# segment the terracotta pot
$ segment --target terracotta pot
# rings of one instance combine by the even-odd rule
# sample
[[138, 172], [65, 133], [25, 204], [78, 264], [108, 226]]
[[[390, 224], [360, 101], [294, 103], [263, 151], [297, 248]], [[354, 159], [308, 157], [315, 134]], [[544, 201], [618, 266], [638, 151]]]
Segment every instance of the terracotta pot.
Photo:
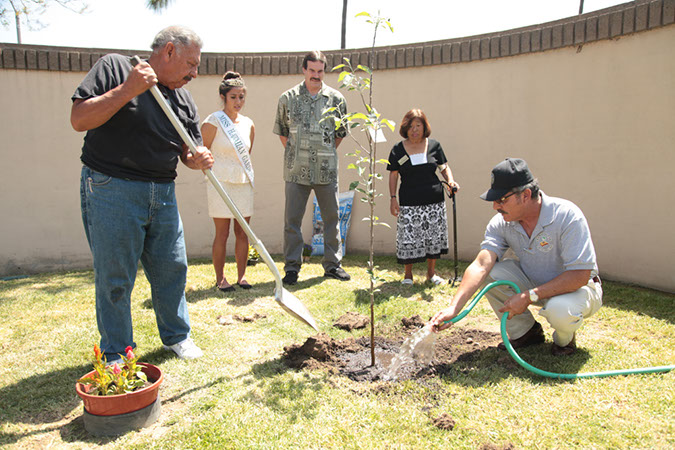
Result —
[[[76, 393], [82, 398], [85, 410], [91, 414], [99, 416], [111, 416], [129, 413], [142, 409], [153, 403], [157, 399], [159, 387], [163, 380], [163, 373], [158, 367], [147, 363], [138, 363], [147, 377], [152, 384], [139, 390], [126, 394], [102, 396], [89, 394], [93, 387], [76, 382]], [[94, 375], [94, 370], [84, 376]]]

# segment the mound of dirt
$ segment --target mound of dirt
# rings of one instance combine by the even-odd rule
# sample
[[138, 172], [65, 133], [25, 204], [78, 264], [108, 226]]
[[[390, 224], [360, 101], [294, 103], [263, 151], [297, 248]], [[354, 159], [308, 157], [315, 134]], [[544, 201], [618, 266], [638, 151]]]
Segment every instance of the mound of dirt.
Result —
[[455, 425], [455, 420], [451, 416], [444, 412], [442, 415], [433, 419], [432, 420], [433, 425], [440, 429], [447, 430], [453, 430]]
[[369, 318], [363, 315], [353, 312], [347, 312], [338, 319], [334, 324], [335, 327], [343, 330], [350, 331], [353, 329], [361, 329], [366, 327], [370, 322]]
[[[343, 340], [336, 340], [323, 333], [309, 338], [301, 345], [297, 344], [285, 347], [282, 359], [287, 366], [295, 369], [326, 370], [344, 375], [355, 381], [371, 381], [382, 380], [393, 359], [398, 353], [402, 343], [411, 334], [407, 328], [393, 338], [375, 337], [375, 365], [372, 364], [372, 355], [370, 347], [370, 339], [366, 337], [355, 339], [351, 337]], [[500, 342], [499, 333], [457, 327], [438, 335], [435, 344], [435, 355], [430, 366], [422, 366], [417, 362], [407, 363], [401, 366], [397, 373], [397, 380], [420, 378], [425, 376], [450, 372], [452, 363], [456, 361], [470, 361], [477, 358], [477, 352]], [[409, 321], [416, 322], [415, 315]]]
[[407, 329], [414, 328], [422, 328], [426, 323], [419, 315], [415, 315], [408, 318], [405, 317], [401, 319], [401, 320], [403, 327]]

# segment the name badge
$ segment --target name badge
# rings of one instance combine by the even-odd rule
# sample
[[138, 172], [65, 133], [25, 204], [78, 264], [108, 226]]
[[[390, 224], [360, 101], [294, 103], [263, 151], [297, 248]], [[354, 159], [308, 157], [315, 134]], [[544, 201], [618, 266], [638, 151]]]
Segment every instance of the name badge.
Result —
[[401, 165], [402, 165], [409, 160], [409, 157], [406, 155], [403, 156], [403, 157], [398, 160], [398, 164]]

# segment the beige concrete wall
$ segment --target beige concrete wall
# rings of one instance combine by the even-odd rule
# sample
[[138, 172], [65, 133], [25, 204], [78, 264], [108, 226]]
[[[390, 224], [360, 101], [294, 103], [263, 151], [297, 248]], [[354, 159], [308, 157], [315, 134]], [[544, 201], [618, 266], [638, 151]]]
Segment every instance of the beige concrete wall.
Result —
[[[675, 248], [668, 224], [674, 185], [670, 172], [675, 165], [675, 127], [671, 126], [675, 112], [675, 26], [671, 25], [649, 31], [586, 44], [579, 50], [574, 45], [544, 52], [460, 63], [376, 71], [374, 104], [384, 116], [398, 122], [407, 110], [418, 106], [426, 111], [433, 129], [432, 136], [442, 143], [461, 188], [457, 201], [460, 259], [469, 260], [477, 253], [485, 226], [492, 214], [491, 205], [477, 198], [488, 187], [490, 169], [505, 156], [524, 157], [548, 194], [568, 198], [580, 206], [590, 222], [602, 276], [675, 292], [675, 275], [669, 258]], [[3, 161], [0, 179], [0, 275], [84, 267], [91, 264], [79, 213], [79, 156], [83, 135], [72, 130], [69, 123], [70, 97], [84, 73], [0, 69], [1, 128]], [[253, 162], [256, 172], [256, 209], [250, 225], [272, 254], [281, 252], [283, 210], [282, 147], [271, 131], [278, 94], [302, 79], [296, 75], [246, 75], [249, 92], [245, 113], [257, 123]], [[205, 183], [201, 174], [182, 167], [177, 180], [179, 203], [190, 257], [208, 257], [214, 230], [206, 212]], [[202, 76], [187, 85], [197, 102], [202, 117], [219, 108], [217, 89], [219, 76]], [[368, 230], [363, 218], [367, 207], [357, 200], [348, 241], [348, 252], [367, 252]], [[394, 231], [379, 226], [376, 233], [376, 251], [380, 254], [394, 253]], [[340, 186], [344, 191], [357, 174], [346, 168], [351, 158], [341, 157]], [[394, 226], [386, 196], [379, 202], [377, 214]], [[378, 158], [386, 158], [398, 134], [387, 133], [388, 143], [378, 146]], [[342, 155], [355, 148], [347, 139], [340, 148]], [[311, 218], [308, 210], [304, 226], [309, 240]], [[352, 109], [360, 104], [352, 94], [346, 96]], [[380, 182], [377, 189], [387, 195], [386, 182]], [[336, 75], [328, 75], [327, 83], [335, 87]]]

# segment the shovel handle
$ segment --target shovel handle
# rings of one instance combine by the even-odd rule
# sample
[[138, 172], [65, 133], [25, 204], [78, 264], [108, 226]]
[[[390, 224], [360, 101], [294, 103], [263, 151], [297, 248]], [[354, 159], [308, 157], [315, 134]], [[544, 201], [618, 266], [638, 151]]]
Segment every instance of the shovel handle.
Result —
[[[277, 282], [277, 288], [280, 289], [282, 285], [281, 276], [271, 257], [265, 248], [255, 235], [243, 216], [222, 186], [214, 175], [211, 169], [207, 169], [202, 171], [207, 177], [233, 214], [250, 240], [253, 247], [257, 250], [272, 272]], [[157, 86], [155, 85], [150, 88], [151, 93], [186, 145], [192, 155], [196, 154], [197, 148], [193, 140], [175, 114]], [[133, 66], [139, 64], [142, 60], [136, 55], [131, 58]]]
[[[195, 155], [197, 151], [196, 146], [191, 138], [186, 131], [184, 127], [175, 114], [157, 86], [156, 84], [150, 88], [151, 93], [154, 97], [180, 136], [183, 141], [187, 146], [192, 155]], [[134, 66], [142, 62], [140, 56], [134, 55], [131, 59]]]

